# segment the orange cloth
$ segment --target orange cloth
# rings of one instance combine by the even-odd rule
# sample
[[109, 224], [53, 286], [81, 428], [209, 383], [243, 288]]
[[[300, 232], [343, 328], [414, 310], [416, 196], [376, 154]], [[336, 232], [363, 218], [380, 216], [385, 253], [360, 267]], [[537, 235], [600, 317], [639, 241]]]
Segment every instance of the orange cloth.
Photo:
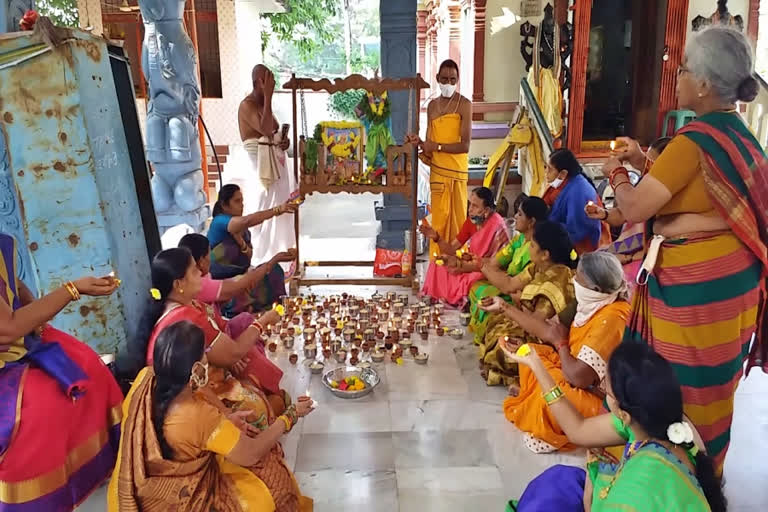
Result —
[[[622, 300], [600, 309], [583, 327], [571, 327], [569, 336], [570, 350], [572, 356], [590, 365], [596, 372], [600, 379], [604, 379], [607, 363], [613, 351], [620, 343], [630, 311], [630, 305]], [[575, 448], [569, 442], [546, 403], [542, 395], [545, 390], [541, 389], [535, 376], [527, 366], [520, 365], [520, 394], [516, 397], [511, 396], [505, 399], [503, 406], [505, 416], [521, 430], [559, 449], [570, 449]], [[549, 346], [536, 344], [532, 346], [537, 352], [549, 373], [568, 399], [581, 414], [586, 417], [596, 416], [600, 411], [602, 400], [589, 391], [571, 386], [564, 375], [558, 354]]]

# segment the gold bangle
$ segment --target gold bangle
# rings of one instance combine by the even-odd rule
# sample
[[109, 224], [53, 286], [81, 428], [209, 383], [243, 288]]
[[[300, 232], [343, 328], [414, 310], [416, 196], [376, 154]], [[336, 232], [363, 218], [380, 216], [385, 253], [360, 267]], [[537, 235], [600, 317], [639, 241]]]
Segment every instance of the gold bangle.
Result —
[[81, 296], [77, 288], [72, 281], [65, 283], [65, 287], [71, 296], [72, 300], [75, 301], [80, 300]]
[[547, 405], [551, 405], [564, 396], [564, 394], [560, 388], [556, 385], [550, 390], [542, 395]]
[[279, 416], [278, 419], [282, 421], [285, 425], [286, 431], [285, 429], [286, 434], [292, 430], [292, 424], [290, 420], [287, 416], [283, 415]]
[[280, 215], [280, 208], [279, 206], [275, 206], [273, 209], [273, 214], [276, 216]]

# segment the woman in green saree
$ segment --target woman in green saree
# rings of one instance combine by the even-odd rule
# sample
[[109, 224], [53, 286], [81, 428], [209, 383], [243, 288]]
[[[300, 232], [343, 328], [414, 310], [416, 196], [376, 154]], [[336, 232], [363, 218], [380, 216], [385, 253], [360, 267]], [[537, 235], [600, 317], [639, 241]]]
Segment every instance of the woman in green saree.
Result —
[[515, 202], [515, 226], [516, 234], [511, 241], [492, 258], [487, 260], [481, 269], [485, 279], [475, 283], [470, 290], [469, 295], [471, 317], [469, 327], [474, 334], [475, 344], [481, 344], [485, 336], [488, 316], [479, 306], [482, 299], [487, 297], [502, 296], [506, 301], [511, 302], [510, 294], [518, 292], [531, 280], [531, 276], [524, 271], [531, 262], [529, 249], [535, 225], [547, 219], [549, 209], [546, 203], [539, 197], [531, 197], [521, 194]]
[[549, 407], [572, 443], [589, 448], [600, 448], [620, 444], [626, 444], [622, 458], [618, 464], [595, 462], [589, 464], [586, 471], [565, 466], [554, 466], [532, 481], [519, 501], [510, 502], [506, 510], [516, 512], [555, 510], [561, 512], [622, 510], [630, 512], [725, 512], [727, 505], [720, 478], [716, 476], [713, 460], [702, 451], [703, 443], [683, 414], [683, 400], [681, 388], [671, 365], [646, 344], [625, 342], [614, 351], [608, 364], [607, 389], [607, 403], [611, 413], [585, 419], [572, 405], [549, 374], [534, 349], [526, 355], [518, 355], [513, 347], [503, 342], [504, 350], [509, 358], [530, 368], [535, 375]]

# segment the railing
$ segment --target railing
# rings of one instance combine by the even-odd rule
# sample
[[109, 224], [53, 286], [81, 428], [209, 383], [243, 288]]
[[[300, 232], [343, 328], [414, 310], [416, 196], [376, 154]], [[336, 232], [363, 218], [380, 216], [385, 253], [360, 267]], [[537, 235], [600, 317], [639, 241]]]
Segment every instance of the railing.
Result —
[[747, 105], [747, 110], [745, 116], [746, 121], [763, 148], [768, 148], [768, 84], [760, 75], [756, 74], [760, 86], [758, 95], [754, 101]]

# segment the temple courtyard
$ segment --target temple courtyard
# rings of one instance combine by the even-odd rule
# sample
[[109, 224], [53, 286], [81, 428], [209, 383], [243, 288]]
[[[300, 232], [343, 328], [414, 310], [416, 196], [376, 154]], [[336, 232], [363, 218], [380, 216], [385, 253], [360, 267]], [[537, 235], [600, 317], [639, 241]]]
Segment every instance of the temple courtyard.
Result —
[[[506, 501], [521, 494], [529, 480], [553, 464], [583, 465], [584, 451], [547, 455], [534, 455], [523, 446], [521, 433], [503, 417], [501, 405], [507, 390], [487, 387], [479, 375], [475, 349], [468, 334], [461, 341], [432, 334], [426, 343], [414, 338], [416, 344], [431, 355], [426, 366], [417, 366], [409, 356], [401, 366], [388, 361], [373, 365], [383, 380], [373, 393], [356, 401], [336, 398], [321, 383], [321, 375], [311, 375], [301, 356], [297, 365], [290, 365], [287, 351], [281, 347], [273, 356], [284, 371], [283, 385], [294, 397], [309, 391], [319, 406], [284, 439], [283, 446], [289, 466], [294, 469], [303, 493], [315, 499], [315, 512], [416, 512], [503, 511]], [[732, 441], [725, 468], [726, 490], [731, 512], [763, 512], [768, 499], [768, 376], [756, 371], [738, 387]], [[301, 247], [306, 259], [372, 259], [376, 229], [371, 196], [344, 195], [310, 197], [302, 208], [302, 230]], [[106, 487], [102, 487], [77, 512], [104, 511]], [[373, 287], [346, 288], [342, 291], [364, 296], [374, 293]], [[459, 314], [454, 311], [445, 314], [447, 326], [459, 326]], [[341, 293], [341, 288], [317, 287], [311, 291], [317, 294]], [[332, 271], [353, 275], [361, 270], [341, 268]]]

